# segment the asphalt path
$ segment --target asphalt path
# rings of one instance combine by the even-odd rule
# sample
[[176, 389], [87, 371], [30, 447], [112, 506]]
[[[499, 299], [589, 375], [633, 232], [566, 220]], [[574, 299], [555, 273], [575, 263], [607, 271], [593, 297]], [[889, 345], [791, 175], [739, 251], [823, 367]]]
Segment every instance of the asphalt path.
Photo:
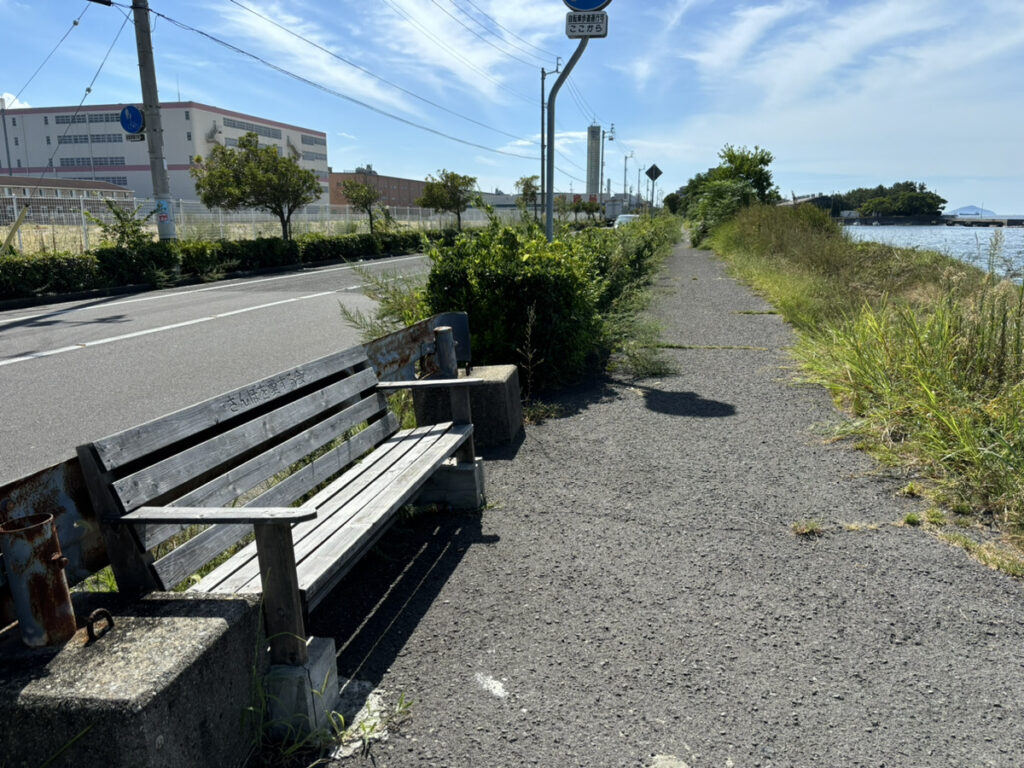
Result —
[[[77, 445], [164, 414], [273, 373], [359, 343], [358, 332], [344, 321], [339, 306], [368, 311], [373, 305], [362, 293], [362, 280], [354, 264], [329, 267], [122, 296], [98, 298], [0, 312], [0, 485], [71, 457]], [[417, 255], [367, 262], [358, 266], [376, 272], [424, 272], [425, 258]]]
[[[564, 417], [527, 427], [523, 444], [485, 458], [489, 506], [480, 514], [427, 513], [403, 521], [312, 616], [313, 634], [335, 636], [340, 675], [385, 713], [412, 701], [400, 717], [384, 716], [369, 755], [331, 763], [386, 768], [517, 768], [524, 766], [575, 768], [1018, 768], [1024, 764], [1024, 620], [1020, 581], [986, 568], [938, 537], [936, 528], [900, 525], [910, 510], [923, 515], [927, 502], [898, 494], [908, 480], [885, 471], [848, 443], [827, 441], [827, 428], [842, 419], [822, 388], [794, 385], [789, 371], [794, 335], [770, 306], [728, 276], [712, 253], [679, 247], [663, 268], [652, 309], [678, 373], [639, 381], [610, 377], [563, 396]], [[793, 523], [820, 520], [821, 536], [795, 536]], [[985, 537], [985, 529], [947, 527], [973, 537]]]

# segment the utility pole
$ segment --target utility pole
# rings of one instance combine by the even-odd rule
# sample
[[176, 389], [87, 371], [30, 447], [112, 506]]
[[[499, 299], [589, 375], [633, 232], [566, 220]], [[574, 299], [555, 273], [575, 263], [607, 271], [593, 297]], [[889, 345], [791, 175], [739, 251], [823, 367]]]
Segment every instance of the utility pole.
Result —
[[598, 192], [598, 202], [603, 203], [605, 184], [605, 139], [614, 141], [615, 137], [615, 127], [613, 122], [608, 132], [602, 130], [601, 153], [601, 177]]
[[13, 171], [11, 167], [11, 162], [6, 121], [6, 104], [5, 99], [0, 98], [0, 120], [3, 124], [3, 131], [6, 156], [6, 160], [8, 168], [8, 175], [13, 177]]
[[[540, 183], [541, 195], [544, 195], [546, 188], [545, 182], [546, 176], [546, 111], [547, 107], [545, 82], [547, 75], [560, 73], [561, 69], [561, 57], [556, 57], [556, 68], [553, 72], [549, 72], [542, 66], [541, 73], [541, 165]], [[535, 202], [535, 217], [538, 217], [537, 205]]]
[[628, 160], [633, 157], [635, 153], [631, 151], [629, 154], [624, 156], [624, 165], [623, 188], [623, 212], [628, 211], [630, 207], [627, 189]]
[[132, 7], [134, 19], [143, 102], [143, 111], [146, 121], [146, 134], [156, 207], [159, 240], [177, 240], [173, 211], [170, 202], [169, 178], [164, 155], [163, 133], [151, 39], [148, 0], [133, 0]]

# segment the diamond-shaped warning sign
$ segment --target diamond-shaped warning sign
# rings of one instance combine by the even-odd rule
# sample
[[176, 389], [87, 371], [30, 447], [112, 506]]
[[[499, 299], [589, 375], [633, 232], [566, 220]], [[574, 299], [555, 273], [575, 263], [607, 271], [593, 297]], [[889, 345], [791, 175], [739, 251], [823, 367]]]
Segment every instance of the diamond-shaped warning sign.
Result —
[[656, 164], [652, 164], [652, 165], [648, 170], [647, 168], [646, 174], [652, 181], [656, 181], [662, 174], [661, 170]]

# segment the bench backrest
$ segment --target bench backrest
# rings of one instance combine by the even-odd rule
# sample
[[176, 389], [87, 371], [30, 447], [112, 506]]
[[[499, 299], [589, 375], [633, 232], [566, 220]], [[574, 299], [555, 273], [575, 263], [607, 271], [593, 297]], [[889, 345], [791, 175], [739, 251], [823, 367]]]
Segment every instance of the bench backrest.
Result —
[[249, 525], [214, 525], [158, 558], [150, 552], [181, 532], [182, 525], [115, 525], [121, 516], [142, 506], [289, 506], [317, 489], [396, 431], [399, 425], [384, 396], [375, 389], [378, 380], [363, 348], [358, 347], [316, 360], [79, 448], [78, 453], [121, 591], [139, 593], [153, 589], [170, 589], [252, 532]]

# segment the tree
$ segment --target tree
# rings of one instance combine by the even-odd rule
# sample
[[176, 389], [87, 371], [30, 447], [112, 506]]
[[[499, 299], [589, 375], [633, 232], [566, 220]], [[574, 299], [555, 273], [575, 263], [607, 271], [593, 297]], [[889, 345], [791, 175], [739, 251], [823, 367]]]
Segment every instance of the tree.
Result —
[[663, 199], [664, 206], [673, 214], [677, 214], [684, 213], [683, 207], [683, 197], [677, 192], [673, 192], [666, 195]]
[[317, 177], [312, 171], [300, 168], [294, 159], [280, 156], [277, 146], [260, 147], [257, 133], [249, 132], [238, 139], [237, 149], [216, 145], [205, 160], [197, 156], [190, 172], [200, 199], [208, 208], [219, 207], [229, 210], [252, 208], [265, 210], [277, 216], [281, 224], [283, 239], [290, 240], [290, 223], [292, 215], [297, 209], [318, 199], [322, 190]]
[[522, 177], [514, 183], [518, 196], [517, 205], [524, 214], [527, 212], [530, 206], [536, 206], [538, 200], [539, 186], [539, 176], [536, 175]]
[[439, 170], [437, 179], [433, 175], [428, 175], [423, 195], [416, 201], [419, 206], [431, 208], [436, 212], [447, 212], [454, 213], [457, 218], [457, 227], [461, 231], [461, 215], [468, 207], [474, 196], [478, 178], [459, 174], [446, 170]]
[[374, 233], [374, 209], [381, 196], [381, 191], [367, 184], [352, 180], [343, 180], [340, 185], [344, 196], [348, 199], [349, 203], [359, 210], [364, 212], [368, 215], [370, 234]]
[[765, 203], [776, 203], [782, 198], [773, 182], [772, 174], [769, 168], [774, 159], [772, 153], [755, 145], [753, 151], [743, 147], [736, 148], [727, 143], [719, 153], [719, 157], [723, 162], [716, 170], [716, 178], [722, 180], [739, 180], [748, 182], [755, 192], [758, 201]]

